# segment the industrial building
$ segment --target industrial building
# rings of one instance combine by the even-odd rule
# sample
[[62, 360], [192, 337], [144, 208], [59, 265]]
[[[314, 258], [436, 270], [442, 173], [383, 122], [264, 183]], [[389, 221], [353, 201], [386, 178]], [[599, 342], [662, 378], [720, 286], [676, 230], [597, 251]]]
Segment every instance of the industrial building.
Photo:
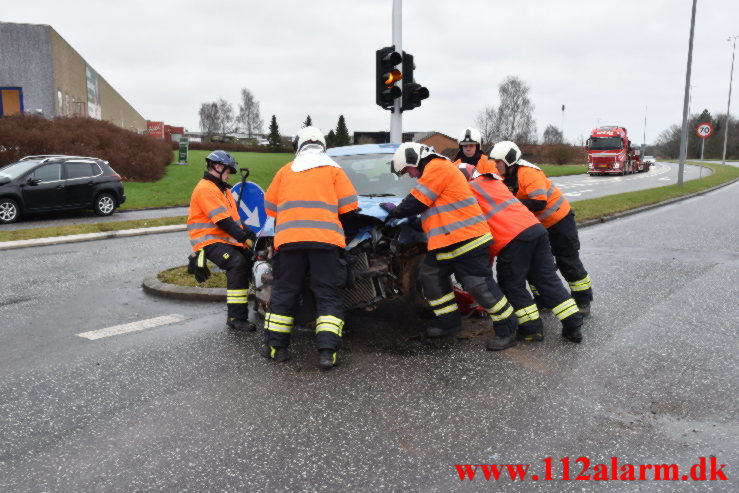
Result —
[[147, 132], [147, 121], [49, 25], [20, 24], [0, 22], [0, 116], [12, 115], [21, 113], [40, 114], [49, 119], [66, 116], [86, 116], [107, 121], [125, 129], [141, 133]]

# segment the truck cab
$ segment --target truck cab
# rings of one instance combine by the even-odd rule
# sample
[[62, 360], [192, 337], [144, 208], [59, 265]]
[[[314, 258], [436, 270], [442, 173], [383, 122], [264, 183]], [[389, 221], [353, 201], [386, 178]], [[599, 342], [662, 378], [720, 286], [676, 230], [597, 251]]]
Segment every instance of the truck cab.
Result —
[[591, 176], [613, 174], [623, 175], [636, 172], [637, 167], [634, 158], [635, 154], [625, 128], [617, 126], [602, 126], [593, 130], [587, 142], [588, 158], [588, 172]]

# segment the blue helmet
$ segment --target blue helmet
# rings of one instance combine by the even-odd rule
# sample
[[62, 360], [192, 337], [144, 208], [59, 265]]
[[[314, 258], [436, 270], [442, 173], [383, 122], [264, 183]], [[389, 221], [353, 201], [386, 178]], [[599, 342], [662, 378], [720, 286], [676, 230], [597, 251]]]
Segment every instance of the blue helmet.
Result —
[[212, 152], [205, 158], [207, 166], [210, 168], [215, 164], [221, 164], [231, 169], [233, 173], [237, 172], [237, 163], [233, 157], [227, 151], [221, 150], [217, 150]]

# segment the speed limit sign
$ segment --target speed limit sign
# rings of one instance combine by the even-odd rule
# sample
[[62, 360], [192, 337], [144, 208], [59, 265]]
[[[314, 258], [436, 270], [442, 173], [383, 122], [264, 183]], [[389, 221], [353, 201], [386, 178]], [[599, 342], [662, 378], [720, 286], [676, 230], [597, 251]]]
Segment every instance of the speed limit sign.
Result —
[[713, 126], [709, 123], [700, 123], [696, 128], [696, 132], [699, 137], [703, 138], [707, 138], [712, 134], [714, 130]]

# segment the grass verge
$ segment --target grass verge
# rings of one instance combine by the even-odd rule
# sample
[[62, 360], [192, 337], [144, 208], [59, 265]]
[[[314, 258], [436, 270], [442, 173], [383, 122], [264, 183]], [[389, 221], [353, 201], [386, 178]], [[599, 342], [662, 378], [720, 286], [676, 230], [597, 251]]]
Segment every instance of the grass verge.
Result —
[[[189, 165], [182, 165], [172, 164], [167, 168], [167, 172], [164, 178], [156, 182], [145, 183], [141, 182], [125, 182], [124, 187], [126, 195], [126, 201], [120, 208], [125, 210], [130, 209], [150, 208], [176, 206], [187, 206], [194, 187], [202, 177], [205, 170], [205, 158], [211, 151], [194, 150], [189, 152]], [[291, 160], [294, 155], [286, 153], [264, 153], [234, 152], [232, 154], [241, 167], [247, 167], [251, 171], [248, 180], [256, 183], [266, 190], [273, 176], [280, 167]], [[232, 185], [240, 183], [240, 176], [234, 176], [229, 180]]]
[[639, 207], [657, 203], [666, 200], [698, 192], [729, 181], [739, 178], [739, 168], [708, 163], [690, 162], [688, 164], [701, 165], [712, 169], [714, 173], [703, 178], [684, 182], [683, 186], [671, 185], [655, 188], [625, 193], [593, 199], [578, 201], [571, 204], [579, 221], [599, 218]]
[[542, 170], [548, 177], [564, 176], [569, 175], [586, 174], [588, 169], [587, 165], [550, 165], [545, 164], [541, 165], [538, 165]]
[[173, 217], [111, 222], [53, 227], [5, 231], [0, 231], [0, 242], [63, 236], [134, 229], [180, 224], [184, 224], [187, 219], [186, 215]]

